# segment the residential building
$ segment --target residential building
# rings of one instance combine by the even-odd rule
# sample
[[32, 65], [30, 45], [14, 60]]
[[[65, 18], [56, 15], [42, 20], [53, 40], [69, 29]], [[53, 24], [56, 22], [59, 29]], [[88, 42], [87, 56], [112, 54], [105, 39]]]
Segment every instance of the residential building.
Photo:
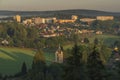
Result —
[[60, 19], [56, 21], [59, 23], [74, 23], [75, 21], [76, 20], [64, 19]]
[[80, 21], [83, 22], [88, 22], [89, 23], [95, 21], [97, 19], [91, 18], [81, 18]]
[[103, 32], [101, 31], [97, 31], [96, 34], [99, 35], [103, 34]]
[[4, 45], [8, 45], [10, 43], [6, 40], [3, 40], [1, 43]]
[[71, 16], [72, 20], [77, 20], [78, 18], [78, 16], [74, 15]]
[[31, 24], [32, 23], [32, 19], [27, 19], [23, 21], [23, 24]]
[[13, 17], [15, 21], [20, 22], [21, 22], [21, 16], [19, 15], [17, 15]]
[[38, 18], [33, 18], [33, 22], [36, 24], [46, 23], [45, 22], [45, 18], [44, 18], [36, 17]]
[[97, 16], [96, 19], [102, 21], [110, 20], [114, 20], [114, 16]]
[[57, 19], [54, 17], [52, 18], [45, 18], [45, 23], [56, 23]]

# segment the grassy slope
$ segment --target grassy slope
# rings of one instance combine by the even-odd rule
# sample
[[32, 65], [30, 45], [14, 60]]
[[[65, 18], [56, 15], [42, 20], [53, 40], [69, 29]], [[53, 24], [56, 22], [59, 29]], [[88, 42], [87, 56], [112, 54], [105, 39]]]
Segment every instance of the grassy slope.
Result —
[[28, 49], [14, 48], [7, 48], [3, 47], [3, 49], [1, 46], [0, 51], [0, 73], [5, 74], [15, 74], [15, 73], [20, 71], [22, 64], [25, 60], [26, 63], [28, 68], [30, 68], [32, 61], [33, 57], [35, 53], [34, 51]]
[[108, 46], [114, 45], [113, 44], [116, 40], [120, 40], [120, 36], [111, 35], [107, 35], [103, 34], [105, 35], [95, 35], [94, 37], [90, 38], [90, 41], [93, 42], [95, 38], [98, 38], [101, 42], [102, 40], [104, 44]]
[[[31, 66], [34, 54], [35, 54], [35, 51], [28, 49], [18, 48], [14, 48], [0, 47], [0, 73], [5, 74], [14, 74], [20, 71], [21, 69], [22, 63], [25, 61], [27, 65], [28, 68], [31, 68]], [[44, 54], [46, 58], [46, 61], [49, 62], [53, 61], [54, 59], [54, 54], [52, 54], [49, 52], [45, 52], [45, 54]]]
[[[109, 46], [113, 45], [113, 44], [116, 40], [120, 40], [120, 36], [110, 35], [102, 34], [104, 35], [95, 35], [91, 37], [88, 38], [91, 44], [92, 43], [93, 43], [95, 38], [99, 38], [97, 39], [101, 42], [102, 41], [105, 45]], [[70, 44], [69, 44], [65, 46], [64, 45], [64, 49], [72, 48], [74, 44], [74, 43]]]
[[[20, 71], [22, 63], [25, 61], [27, 65], [28, 68], [30, 68], [32, 63], [33, 57], [35, 53], [35, 51], [29, 49], [17, 48], [12, 48], [0, 47], [0, 73], [5, 74], [14, 74]], [[120, 39], [120, 38], [119, 36], [107, 35], [96, 35], [90, 38], [89, 39], [91, 43], [92, 43], [95, 38], [98, 38], [99, 40], [103, 40], [103, 42], [109, 46], [115, 42], [115, 41]], [[45, 53], [46, 61], [49, 63], [54, 61], [54, 54], [53, 54], [55, 51], [56, 50], [52, 51], [47, 50], [43, 53]], [[65, 48], [63, 49], [72, 48], [74, 44], [69, 44], [65, 46], [62, 46]]]

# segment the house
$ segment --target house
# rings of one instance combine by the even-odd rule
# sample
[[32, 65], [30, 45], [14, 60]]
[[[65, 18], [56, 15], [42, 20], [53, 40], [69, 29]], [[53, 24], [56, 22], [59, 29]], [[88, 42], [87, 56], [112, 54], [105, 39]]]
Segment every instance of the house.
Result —
[[14, 20], [18, 22], [21, 22], [21, 16], [19, 15], [17, 15], [13, 17]]
[[114, 17], [112, 16], [97, 16], [96, 19], [102, 21], [110, 20], [114, 20]]
[[103, 34], [103, 32], [101, 31], [97, 31], [96, 34], [99, 35]]
[[56, 21], [59, 23], [74, 23], [76, 21], [74, 20], [70, 19], [72, 20], [68, 19], [60, 19]]
[[91, 18], [81, 18], [80, 20], [81, 22], [85, 22], [89, 23], [95, 21], [97, 19]]
[[3, 40], [1, 43], [4, 45], [8, 45], [10, 43], [6, 40]]

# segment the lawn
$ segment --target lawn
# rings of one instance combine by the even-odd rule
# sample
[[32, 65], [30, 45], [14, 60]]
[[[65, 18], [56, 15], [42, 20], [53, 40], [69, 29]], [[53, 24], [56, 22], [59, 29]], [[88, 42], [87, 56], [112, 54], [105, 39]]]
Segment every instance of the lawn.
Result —
[[[22, 63], [25, 62], [27, 66], [28, 70], [29, 69], [31, 68], [32, 60], [33, 62], [33, 57], [35, 53], [36, 52], [30, 49], [22, 48], [12, 48], [4, 47], [0, 47], [0, 73], [10, 75], [8, 74], [12, 74], [13, 75], [21, 70]], [[47, 62], [49, 63], [54, 61], [54, 54], [49, 52], [45, 52], [44, 54]]]

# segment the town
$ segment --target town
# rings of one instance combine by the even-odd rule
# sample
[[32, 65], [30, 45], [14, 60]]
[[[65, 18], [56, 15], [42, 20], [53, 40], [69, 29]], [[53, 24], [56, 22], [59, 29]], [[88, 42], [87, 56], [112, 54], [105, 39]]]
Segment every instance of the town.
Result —
[[[94, 30], [90, 29], [92, 30], [84, 29], [85, 28], [81, 29], [77, 28], [79, 27], [90, 27], [91, 24], [96, 21], [111, 21], [109, 20], [113, 21], [114, 20], [114, 16], [96, 16], [96, 18], [85, 18], [87, 17], [83, 18], [85, 17], [81, 18], [77, 18], [79, 17], [76, 15], [71, 15], [71, 19], [58, 19], [55, 17], [42, 18], [40, 17], [27, 18], [21, 19], [23, 18], [19, 15], [13, 16], [13, 19], [9, 20], [0, 19], [2, 20], [0, 20], [1, 24], [3, 22], [16, 22], [20, 24], [22, 24], [26, 27], [34, 26], [40, 30], [39, 35], [42, 37], [54, 37], [62, 35], [67, 35], [71, 33], [73, 31], [77, 34], [91, 33], [102, 34], [103, 32], [99, 30]], [[65, 24], [69, 24], [69, 26], [64, 26]], [[67, 34], [65, 33], [68, 32]], [[73, 27], [70, 27], [71, 26]]]
[[[104, 66], [108, 72], [109, 70], [112, 75], [112, 71], [116, 72], [116, 70], [113, 70], [119, 68], [119, 66], [117, 66], [117, 61], [119, 64], [120, 58], [119, 52], [120, 46], [120, 22], [119, 17], [108, 15], [91, 16], [87, 16], [71, 14], [67, 16], [63, 14], [57, 16], [24, 16], [17, 14], [16, 15], [8, 17], [1, 17], [0, 20], [0, 51], [1, 55], [0, 56], [3, 59], [0, 59], [1, 65], [2, 63], [0, 70], [2, 74], [7, 76], [4, 76], [0, 75], [1, 77], [0, 79], [15, 80], [23, 79], [24, 80], [31, 80], [31, 78], [33, 78], [32, 80], [47, 80], [45, 79], [40, 79], [43, 78], [49, 78], [49, 76], [55, 79], [50, 79], [53, 80], [61, 80], [67, 76], [70, 76], [64, 80], [68, 80], [70, 79], [69, 77], [71, 76], [69, 71], [75, 69], [75, 72], [71, 72], [72, 73], [74, 78], [78, 74], [73, 74], [77, 72], [86, 80], [85, 77], [90, 78], [86, 74], [90, 75], [88, 71], [84, 72], [87, 68], [87, 70], [91, 70], [91, 68], [96, 68], [99, 72], [99, 69], [103, 70], [95, 65], [99, 65], [100, 67]], [[44, 73], [44, 75], [45, 76], [40, 76], [39, 72]], [[9, 68], [5, 67], [3, 67], [7, 65], [11, 65], [10, 66]], [[79, 71], [83, 68], [85, 68], [83, 72]], [[96, 61], [95, 64], [92, 64], [92, 61]], [[114, 77], [114, 75], [118, 75], [119, 73], [115, 74], [111, 76]], [[106, 72], [105, 77], [109, 74]], [[53, 76], [57, 74], [56, 78]], [[79, 80], [82, 78], [78, 76]], [[41, 77], [32, 76], [36, 75]], [[92, 72], [96, 74], [96, 71]], [[77, 80], [78, 79], [71, 79], [73, 80]], [[17, 67], [12, 67], [12, 66], [16, 66]], [[99, 64], [99, 60], [101, 61]], [[21, 63], [23, 63], [22, 65], [21, 67]], [[89, 68], [89, 64], [91, 65]], [[8, 74], [9, 76], [5, 75]], [[81, 75], [84, 74], [85, 76]], [[6, 62], [4, 61], [7, 60]], [[19, 67], [19, 72], [18, 70]], [[65, 77], [62, 76], [64, 75]]]

